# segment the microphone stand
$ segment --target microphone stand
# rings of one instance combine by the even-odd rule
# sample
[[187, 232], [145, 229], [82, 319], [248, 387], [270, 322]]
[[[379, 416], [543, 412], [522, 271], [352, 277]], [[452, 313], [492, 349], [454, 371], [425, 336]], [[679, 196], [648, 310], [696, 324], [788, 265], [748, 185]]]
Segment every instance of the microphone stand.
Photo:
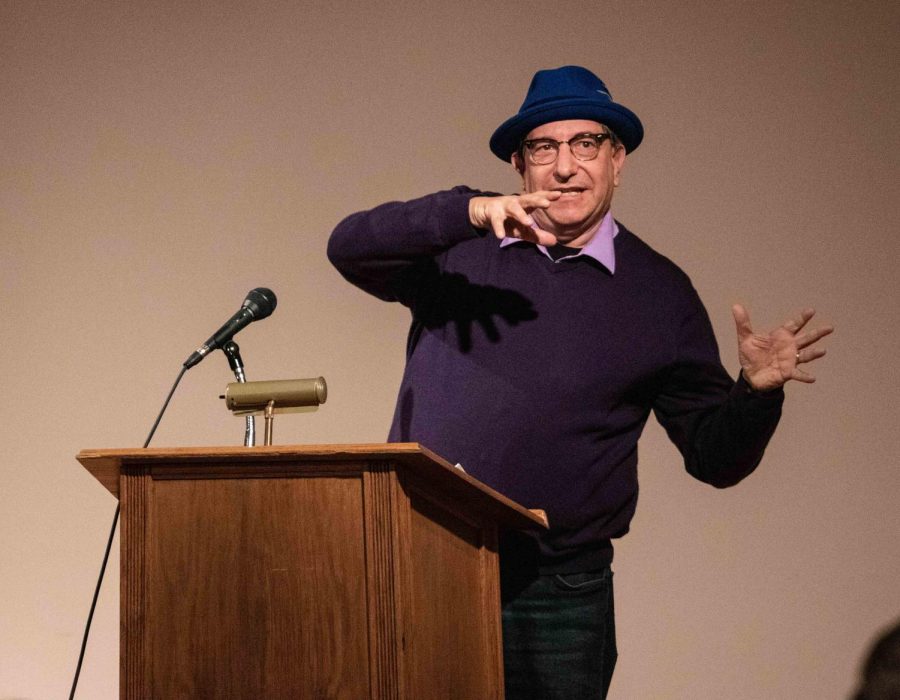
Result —
[[[232, 339], [222, 346], [222, 349], [228, 359], [229, 364], [238, 383], [246, 383], [243, 364], [240, 354], [239, 347]], [[254, 446], [256, 437], [255, 426], [255, 417], [247, 414], [246, 419], [244, 446]]]

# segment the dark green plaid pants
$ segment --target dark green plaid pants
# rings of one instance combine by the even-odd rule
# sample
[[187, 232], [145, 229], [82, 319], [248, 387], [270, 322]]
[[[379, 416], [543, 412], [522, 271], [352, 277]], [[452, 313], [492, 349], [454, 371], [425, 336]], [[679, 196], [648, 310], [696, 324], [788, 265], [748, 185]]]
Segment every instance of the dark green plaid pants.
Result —
[[503, 638], [506, 700], [599, 700], [606, 697], [617, 657], [615, 637], [612, 572], [608, 566], [599, 571], [571, 574], [527, 575], [503, 570], [501, 574]]

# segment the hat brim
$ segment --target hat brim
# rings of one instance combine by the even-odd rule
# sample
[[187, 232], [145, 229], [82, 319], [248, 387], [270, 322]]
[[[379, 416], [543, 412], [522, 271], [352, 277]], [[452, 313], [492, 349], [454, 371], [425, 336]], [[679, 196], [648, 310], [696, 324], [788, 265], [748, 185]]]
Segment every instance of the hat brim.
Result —
[[490, 149], [500, 159], [508, 162], [527, 134], [536, 127], [546, 123], [565, 120], [582, 119], [596, 121], [609, 127], [621, 141], [627, 152], [631, 152], [639, 146], [643, 138], [643, 127], [637, 116], [630, 110], [616, 103], [599, 104], [595, 101], [580, 99], [568, 99], [545, 105], [538, 105], [519, 113], [507, 120], [497, 128], [490, 140]]

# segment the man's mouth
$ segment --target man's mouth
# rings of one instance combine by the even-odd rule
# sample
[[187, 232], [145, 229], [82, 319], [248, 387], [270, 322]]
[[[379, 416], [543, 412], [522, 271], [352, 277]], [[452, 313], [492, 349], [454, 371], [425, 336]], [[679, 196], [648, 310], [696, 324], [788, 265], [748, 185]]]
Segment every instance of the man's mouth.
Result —
[[565, 188], [556, 188], [553, 190], [561, 193], [560, 199], [573, 198], [579, 195], [584, 192], [584, 188], [574, 187], [569, 187]]

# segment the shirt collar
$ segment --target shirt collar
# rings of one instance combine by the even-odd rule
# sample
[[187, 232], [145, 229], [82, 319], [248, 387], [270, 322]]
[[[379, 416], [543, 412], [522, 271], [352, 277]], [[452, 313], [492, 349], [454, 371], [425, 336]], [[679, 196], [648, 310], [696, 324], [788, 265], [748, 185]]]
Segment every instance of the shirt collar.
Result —
[[[615, 253], [613, 240], [619, 231], [618, 227], [609, 210], [598, 225], [596, 230], [587, 243], [578, 253], [560, 258], [554, 262], [574, 258], [584, 254], [598, 261], [612, 273], [615, 273]], [[500, 248], [519, 243], [530, 243], [518, 238], [507, 237], [500, 241]], [[546, 256], [552, 260], [552, 258], [544, 245], [535, 244], [538, 249]]]

